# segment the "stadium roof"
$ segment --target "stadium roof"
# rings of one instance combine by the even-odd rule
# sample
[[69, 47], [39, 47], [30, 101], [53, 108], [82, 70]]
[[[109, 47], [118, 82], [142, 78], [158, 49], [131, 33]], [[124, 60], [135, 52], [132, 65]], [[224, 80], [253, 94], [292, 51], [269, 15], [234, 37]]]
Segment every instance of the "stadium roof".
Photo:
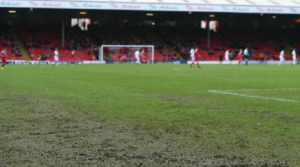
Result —
[[[90, 0], [86, 1], [82, 0], [60, 0], [63, 1], [92, 2], [118, 2], [137, 3], [151, 3], [158, 4], [156, 3], [163, 4], [163, 3], [170, 4], [187, 4], [185, 5], [191, 4], [210, 5], [230, 5], [249, 6], [267, 6], [296, 7], [300, 7], [300, 0]], [[43, 0], [39, 0], [37, 1], [41, 1]]]
[[110, 10], [128, 10], [151, 11], [177, 11], [200, 12], [213, 12], [236, 13], [260, 13], [283, 14], [300, 14], [300, 0], [90, 0], [86, 1], [82, 0], [38, 0], [9, 0], [0, 2], [0, 7], [31, 8], [43, 8], [66, 9], [87, 9]]
[[[140, 3], [169, 4], [184, 4], [189, 5], [187, 4], [214, 5], [229, 5], [250, 6], [270, 6], [291, 7], [300, 7], [300, 0], [59, 0], [61, 1], [55, 0], [33, 0], [30, 2], [82, 2], [120, 2], [125, 3], [123, 2], [130, 3]], [[12, 1], [28, 1], [26, 0], [9, 0]]]

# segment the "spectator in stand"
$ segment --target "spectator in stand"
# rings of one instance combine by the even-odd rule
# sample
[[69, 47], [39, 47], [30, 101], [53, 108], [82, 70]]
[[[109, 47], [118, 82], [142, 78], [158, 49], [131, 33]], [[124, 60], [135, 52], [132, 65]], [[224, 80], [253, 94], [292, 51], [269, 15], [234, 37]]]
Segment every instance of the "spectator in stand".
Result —
[[27, 48], [32, 48], [32, 43], [29, 41], [27, 44]]
[[179, 60], [179, 59], [176, 53], [174, 53], [173, 57], [175, 58], [173, 59]]
[[88, 51], [88, 55], [92, 54], [91, 53], [91, 48], [89, 46]]
[[16, 53], [16, 49], [14, 48], [13, 47], [11, 53]]
[[22, 54], [20, 50], [18, 49], [17, 48], [16, 57], [22, 57]]
[[51, 50], [55, 50], [56, 48], [55, 44], [54, 46], [53, 44], [50, 48]]
[[12, 42], [12, 46], [14, 47], [18, 46], [16, 42]]
[[253, 48], [251, 48], [249, 52], [249, 55], [251, 55], [255, 52]]
[[46, 54], [47, 59], [49, 57], [51, 57], [51, 55], [48, 51]]
[[41, 46], [35, 43], [34, 45], [33, 43], [33, 47], [38, 48], [43, 48]]
[[11, 46], [11, 42], [9, 41], [6, 42], [7, 46], [11, 47], [9, 46]]

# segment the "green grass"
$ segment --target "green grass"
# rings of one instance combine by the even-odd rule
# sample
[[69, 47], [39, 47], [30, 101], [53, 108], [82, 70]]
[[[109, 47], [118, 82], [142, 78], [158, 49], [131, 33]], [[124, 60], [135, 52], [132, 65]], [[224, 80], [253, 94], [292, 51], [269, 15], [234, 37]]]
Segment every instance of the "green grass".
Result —
[[[229, 90], [235, 93], [300, 101], [300, 66], [254, 65], [245, 66], [229, 65], [203, 65], [201, 69], [195, 68], [191, 69], [188, 65], [158, 64], [148, 64], [144, 66], [138, 66], [131, 64], [107, 64], [105, 65], [77, 65], [73, 67], [66, 65], [61, 65], [57, 67], [48, 65], [9, 65], [0, 71], [0, 123], [2, 127], [22, 125], [26, 127], [26, 123], [29, 119], [42, 121], [44, 119], [36, 115], [40, 112], [54, 112], [55, 117], [59, 118], [64, 114], [71, 114], [71, 119], [80, 121], [84, 119], [97, 120], [109, 120], [118, 122], [122, 124], [131, 124], [145, 128], [160, 129], [178, 136], [182, 135], [187, 136], [196, 143], [199, 148], [209, 147], [214, 152], [227, 157], [241, 156], [250, 159], [266, 159], [270, 161], [286, 162], [292, 166], [300, 165], [299, 155], [300, 141], [300, 102], [294, 102], [280, 101], [212, 93], [208, 90], [216, 90], [220, 91]], [[8, 147], [3, 145], [6, 133], [2, 131], [0, 139], [0, 149]], [[46, 121], [40, 129], [46, 130], [54, 127]]]

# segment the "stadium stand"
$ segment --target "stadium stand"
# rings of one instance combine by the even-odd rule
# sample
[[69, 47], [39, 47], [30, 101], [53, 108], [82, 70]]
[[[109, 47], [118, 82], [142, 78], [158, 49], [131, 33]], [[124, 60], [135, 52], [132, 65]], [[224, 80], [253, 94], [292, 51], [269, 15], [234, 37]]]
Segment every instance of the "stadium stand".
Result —
[[[119, 45], [154, 45], [155, 49], [155, 61], [162, 61], [165, 53], [167, 60], [179, 60], [175, 52], [171, 52], [173, 48], [178, 52], [183, 59], [188, 60], [191, 46], [198, 46], [202, 61], [218, 60], [220, 54], [224, 54], [225, 50], [228, 49], [233, 53], [235, 60], [240, 48], [241, 49], [248, 47], [253, 59], [257, 60], [261, 60], [261, 55], [264, 55], [263, 60], [277, 60], [279, 51], [284, 48], [282, 43], [283, 39], [283, 33], [279, 31], [247, 30], [242, 29], [228, 30], [221, 30], [217, 33], [211, 31], [210, 44], [210, 48], [207, 47], [207, 31], [196, 27], [180, 28], [174, 28], [163, 26], [157, 26], [154, 28], [150, 26], [142, 26], [124, 27], [112, 26], [108, 27], [90, 26], [90, 32], [100, 44]], [[70, 55], [72, 48], [76, 50], [75, 54], [76, 60], [97, 60], [94, 52], [94, 48], [90, 41], [78, 27], [68, 28], [66, 30], [65, 48], [62, 49], [61, 30], [48, 27], [37, 26], [31, 27], [24, 27], [17, 29], [34, 61], [38, 59], [40, 53], [47, 58], [47, 60], [53, 61], [53, 53], [55, 48], [59, 48], [60, 58], [61, 61], [71, 61]], [[111, 60], [118, 61], [126, 52], [128, 60], [135, 60], [134, 51], [124, 52], [127, 49], [122, 48], [117, 52], [105, 47], [105, 53]], [[6, 45], [3, 41], [13, 44], [13, 39], [8, 39], [2, 34], [1, 42]], [[300, 43], [296, 39], [290, 42], [299, 49]], [[11, 54], [12, 59], [17, 60], [21, 58]], [[14, 49], [10, 46], [8, 50]], [[168, 49], [168, 46], [173, 47]]]
[[47, 60], [52, 61], [54, 60], [53, 53], [56, 47], [58, 48], [60, 61], [70, 61], [71, 59], [70, 55], [72, 49], [76, 49], [75, 54], [76, 60], [91, 60], [96, 59], [92, 51], [92, 46], [88, 38], [85, 37], [80, 30], [78, 30], [75, 28], [70, 28], [66, 30], [65, 48], [62, 48], [61, 30], [54, 29], [54, 28], [39, 26], [34, 26], [30, 27], [23, 27], [18, 29], [18, 31], [21, 36], [26, 47], [31, 55], [33, 60], [38, 60], [40, 54], [42, 54]]
[[12, 38], [8, 29], [8, 28], [2, 25], [0, 25], [0, 37], [1, 49], [2, 51], [5, 47], [7, 50], [7, 59], [10, 60], [23, 60], [22, 55], [18, 46], [15, 42], [13, 38]]

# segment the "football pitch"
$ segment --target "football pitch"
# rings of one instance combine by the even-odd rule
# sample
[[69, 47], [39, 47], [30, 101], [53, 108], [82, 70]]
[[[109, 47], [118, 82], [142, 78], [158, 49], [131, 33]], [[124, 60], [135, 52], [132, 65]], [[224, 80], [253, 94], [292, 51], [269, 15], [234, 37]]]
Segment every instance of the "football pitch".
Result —
[[187, 65], [163, 64], [149, 64], [140, 66], [132, 64], [105, 64], [103, 65], [59, 65], [58, 67], [50, 65], [7, 65], [0, 73], [0, 163], [5, 166], [300, 166], [300, 66], [284, 65], [203, 65], [199, 68], [191, 68]]

